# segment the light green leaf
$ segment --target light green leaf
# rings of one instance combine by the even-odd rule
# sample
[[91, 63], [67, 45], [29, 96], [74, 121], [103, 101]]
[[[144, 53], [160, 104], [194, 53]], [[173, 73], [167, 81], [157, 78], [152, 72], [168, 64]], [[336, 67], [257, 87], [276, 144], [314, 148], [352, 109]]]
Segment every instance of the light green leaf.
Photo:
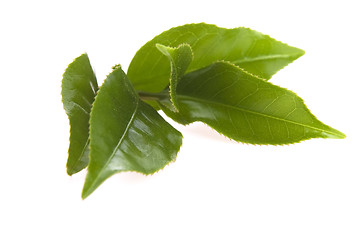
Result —
[[182, 141], [182, 135], [170, 125], [150, 106], [140, 100], [122, 69], [118, 67], [109, 75], [100, 89], [93, 105], [90, 121], [90, 159], [87, 175], [82, 194], [83, 199], [89, 196], [101, 183], [114, 174], [123, 171], [134, 171], [146, 174], [151, 174], [162, 168], [176, 158], [176, 155], [180, 148]]
[[187, 44], [182, 44], [175, 48], [165, 46], [160, 44], [156, 44], [156, 47], [166, 56], [167, 56], [170, 62], [171, 70], [171, 74], [169, 82], [170, 94], [170, 98], [172, 102], [174, 107], [170, 108], [174, 111], [178, 111], [178, 102], [176, 96], [176, 89], [178, 82], [183, 76], [192, 60], [193, 56], [191, 47]]
[[[177, 87], [177, 98], [179, 102], [179, 113], [171, 113], [167, 108], [167, 104], [161, 104], [167, 115], [175, 120], [184, 124], [196, 121], [202, 121], [224, 135], [237, 141], [254, 144], [289, 144], [312, 138], [345, 138], [344, 134], [320, 122], [307, 108], [301, 98], [291, 91], [274, 85], [246, 72], [238, 67], [226, 62], [217, 62], [205, 68], [189, 73], [182, 78]], [[165, 102], [165, 97], [161, 102]]]
[[197, 24], [189, 24], [173, 28], [160, 34], [147, 43], [138, 51], [129, 65], [128, 76], [137, 91], [159, 92], [169, 85], [169, 75], [170, 69], [167, 58], [156, 48], [156, 44], [160, 44], [172, 47], [176, 47], [183, 43], [189, 44], [193, 50], [194, 58], [187, 71], [187, 73], [207, 66], [218, 60], [223, 60], [231, 62], [247, 71], [263, 78], [268, 79], [274, 74], [285, 66], [304, 54], [303, 50], [290, 46], [275, 40], [268, 36], [246, 28], [241, 28], [227, 29], [203, 23]]
[[74, 60], [68, 67], [63, 75], [62, 86], [62, 101], [70, 122], [70, 141], [67, 164], [67, 173], [71, 175], [78, 172], [86, 167], [89, 161], [88, 155], [89, 151], [88, 147], [89, 143], [89, 121], [92, 104], [98, 88], [97, 80], [90, 64], [87, 54], [83, 54]]

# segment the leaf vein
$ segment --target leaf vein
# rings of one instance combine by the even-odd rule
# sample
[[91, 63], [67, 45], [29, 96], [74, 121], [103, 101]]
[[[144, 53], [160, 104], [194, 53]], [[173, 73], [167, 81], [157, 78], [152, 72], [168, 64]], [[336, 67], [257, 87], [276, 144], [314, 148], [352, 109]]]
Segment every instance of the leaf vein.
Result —
[[[191, 96], [181, 95], [179, 95], [178, 98], [182, 98], [186, 100], [188, 99], [189, 100], [197, 102], [198, 101], [203, 102], [207, 104], [211, 104], [220, 105], [226, 108], [229, 108], [240, 111], [244, 113], [248, 113], [276, 120], [286, 123], [297, 125], [306, 128], [306, 127], [311, 129], [323, 132], [326, 132], [330, 134], [335, 134], [327, 130], [323, 129], [322, 129], [308, 125], [293, 121], [287, 119], [283, 119], [276, 116], [269, 115], [265, 113], [256, 112], [248, 109], [243, 108], [239, 106], [228, 105], [223, 103], [211, 101], [205, 99], [195, 98]], [[288, 126], [287, 129], [288, 131]]]
[[231, 62], [235, 64], [247, 63], [266, 60], [282, 59], [286, 59], [290, 58], [290, 55], [284, 54], [274, 54], [272, 55], [262, 55], [254, 57], [244, 57], [243, 59], [239, 59]]
[[113, 151], [111, 155], [107, 160], [100, 170], [95, 179], [93, 180], [92, 185], [89, 189], [93, 187], [95, 185], [99, 178], [102, 174], [101, 174], [108, 165], [113, 158], [120, 145], [121, 145], [125, 137], [129, 131], [130, 126], [131, 126], [134, 121], [138, 109], [139, 103], [139, 98], [136, 103], [135, 109], [125, 129], [123, 134], [120, 139]]

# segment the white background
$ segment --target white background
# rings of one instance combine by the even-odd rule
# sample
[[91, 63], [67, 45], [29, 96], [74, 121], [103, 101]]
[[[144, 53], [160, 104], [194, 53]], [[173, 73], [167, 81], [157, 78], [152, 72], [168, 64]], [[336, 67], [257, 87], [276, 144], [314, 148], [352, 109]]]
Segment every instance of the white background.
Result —
[[[275, 239], [280, 240], [361, 239], [361, 167], [360, 88], [361, 50], [360, 17], [358, 1], [250, 1], [135, 1], [5, 1], [0, 2], [0, 141], [0, 239], [125, 239], [130, 240], [137, 239], [247, 239], [252, 240]], [[185, 127], [174, 124], [184, 135], [183, 145], [176, 161], [155, 175], [146, 177], [135, 173], [119, 173], [108, 180], [87, 199], [83, 201], [80, 196], [86, 172], [69, 177], [65, 169], [70, 125], [61, 103], [60, 88], [62, 74], [69, 63], [80, 54], [87, 52], [100, 83], [110, 71], [113, 65], [119, 63], [126, 69], [137, 49], [156, 35], [172, 27], [194, 22], [207, 22], [223, 27], [245, 26], [269, 35], [281, 41], [305, 50], [307, 54], [274, 76], [271, 82], [294, 91], [303, 98], [310, 109], [321, 121], [345, 133], [348, 137], [343, 140], [315, 139], [288, 146], [254, 146], [228, 141], [200, 123]]]

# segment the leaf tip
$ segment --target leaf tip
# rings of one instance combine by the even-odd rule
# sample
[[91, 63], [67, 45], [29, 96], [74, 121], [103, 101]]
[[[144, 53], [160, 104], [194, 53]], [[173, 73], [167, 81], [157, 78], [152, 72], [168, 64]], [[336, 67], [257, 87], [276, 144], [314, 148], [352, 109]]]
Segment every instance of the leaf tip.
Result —
[[74, 167], [74, 166], [76, 162], [72, 160], [70, 159], [72, 158], [68, 158], [68, 160], [66, 166], [66, 171], [69, 176], [71, 176], [76, 173], [80, 171], [80, 170], [77, 171]]
[[298, 53], [296, 55], [296, 59], [304, 55], [305, 55], [306, 51], [305, 53], [305, 50], [298, 48], [297, 47]]
[[328, 132], [324, 132], [323, 135], [324, 133], [325, 138], [336, 139], [345, 139], [346, 137], [347, 136], [343, 133], [337, 130], [332, 128], [332, 131]]
[[89, 187], [87, 183], [87, 182], [86, 180], [84, 186], [82, 190], [81, 197], [83, 200], [87, 198], [88, 196], [92, 194], [95, 189], [96, 188]]
[[99, 177], [93, 177], [92, 173], [92, 170], [88, 168], [88, 170], [83, 187], [81, 195], [81, 197], [83, 200], [85, 199], [93, 193], [105, 179], [99, 179]]
[[170, 57], [171, 52], [175, 51], [174, 50], [174, 48], [168, 47], [159, 43], [156, 43], [155, 46], [162, 54], [168, 57]]
[[71, 176], [76, 173], [72, 170], [73, 169], [67, 168], [67, 173], [70, 177]]
[[121, 68], [121, 64], [115, 64], [112, 68], [112, 70], [117, 70], [115, 69]]
[[67, 166], [67, 170], [66, 170], [68, 175], [71, 176], [79, 172], [84, 169], [87, 165], [82, 165], [74, 166], [74, 164], [71, 165], [73, 166]]
[[81, 195], [82, 200], [85, 200], [90, 194], [89, 192], [89, 194], [83, 191]]

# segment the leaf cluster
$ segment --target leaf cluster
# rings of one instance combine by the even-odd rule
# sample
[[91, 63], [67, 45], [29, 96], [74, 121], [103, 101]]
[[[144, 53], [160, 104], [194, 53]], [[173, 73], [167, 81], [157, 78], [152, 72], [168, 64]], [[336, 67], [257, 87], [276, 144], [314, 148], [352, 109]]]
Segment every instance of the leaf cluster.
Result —
[[175, 159], [182, 143], [182, 135], [158, 114], [159, 109], [175, 121], [185, 125], [198, 121], [205, 123], [220, 133], [236, 141], [253, 144], [265, 144], [280, 145], [294, 143], [313, 138], [345, 138], [344, 134], [324, 124], [315, 117], [306, 106], [301, 98], [291, 91], [273, 84], [268, 81], [275, 73], [304, 54], [303, 50], [289, 46], [268, 36], [246, 28], [227, 29], [203, 23], [175, 27], [162, 33], [151, 40], [138, 50], [125, 73], [119, 65], [115, 66], [99, 89], [98, 84], [87, 54], [81, 55], [70, 64], [63, 75], [62, 86], [62, 100], [70, 122], [70, 141], [67, 164], [67, 173], [72, 175], [87, 167], [87, 174], [82, 194], [83, 199], [87, 197], [111, 175], [124, 171], [134, 171], [145, 174], [151, 174], [163, 168]]

